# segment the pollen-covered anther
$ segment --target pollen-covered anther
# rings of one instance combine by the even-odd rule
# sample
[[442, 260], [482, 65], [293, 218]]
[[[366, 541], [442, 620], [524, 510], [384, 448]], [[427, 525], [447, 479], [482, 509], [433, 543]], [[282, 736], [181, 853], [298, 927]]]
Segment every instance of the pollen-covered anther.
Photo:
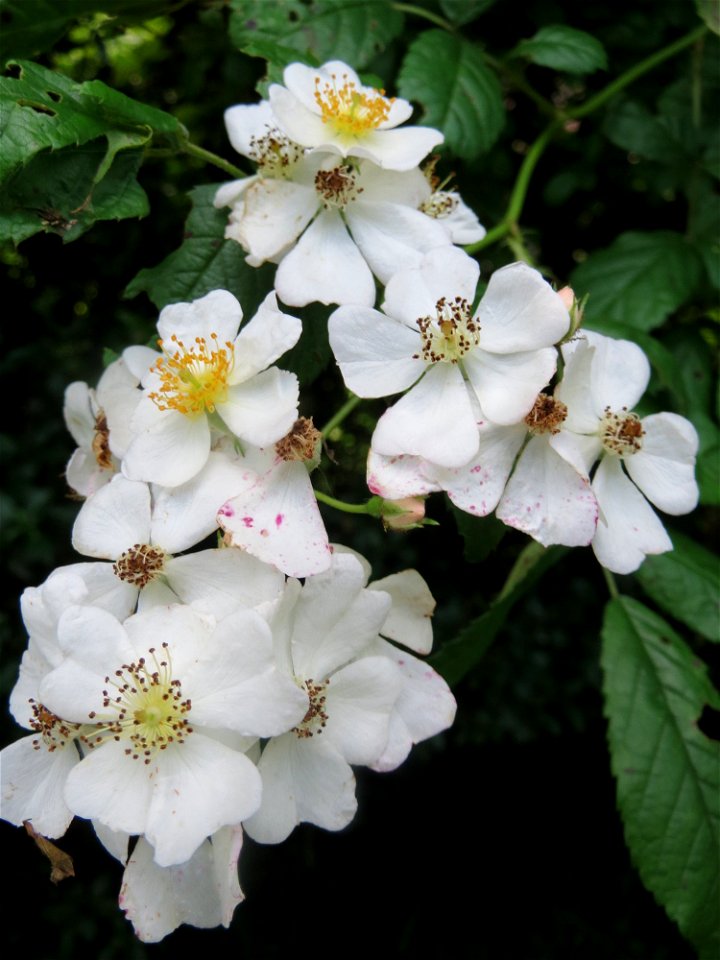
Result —
[[642, 438], [645, 433], [639, 417], [634, 413], [628, 413], [627, 408], [623, 407], [619, 412], [612, 411], [610, 407], [606, 407], [601, 420], [600, 434], [603, 445], [607, 452], [620, 457], [631, 455], [639, 451], [642, 447]]
[[364, 190], [356, 186], [356, 178], [351, 168], [345, 164], [328, 170], [321, 170], [316, 174], [314, 182], [317, 193], [323, 199], [325, 207], [344, 207], [349, 203], [355, 200]]
[[295, 422], [290, 432], [275, 444], [276, 453], [285, 462], [297, 461], [308, 461], [314, 459], [321, 436], [320, 431], [315, 428], [311, 418], [300, 417]]
[[91, 447], [97, 463], [101, 469], [112, 469], [113, 465], [112, 460], [112, 455], [109, 445], [109, 429], [106, 416], [101, 409], [97, 414], [95, 419], [94, 432]]
[[[82, 738], [89, 748], [95, 748], [110, 739], [130, 742], [124, 754], [149, 765], [156, 751], [166, 749], [172, 743], [183, 743], [187, 735], [193, 732], [186, 716], [191, 712], [191, 699], [183, 699], [180, 681], [172, 678], [172, 666], [167, 643], [163, 643], [159, 657], [155, 647], [149, 649], [149, 659], [141, 656], [136, 662], [125, 664], [110, 677], [104, 678], [109, 687], [102, 691], [104, 709], [116, 713], [115, 719], [98, 726], [93, 734]], [[94, 711], [89, 718], [95, 722]]]
[[302, 157], [304, 152], [301, 146], [288, 138], [276, 128], [268, 128], [268, 132], [260, 137], [251, 136], [249, 146], [249, 156], [258, 165], [260, 173], [264, 176], [274, 178], [282, 178], [288, 176], [294, 166]]
[[141, 589], [162, 573], [167, 555], [161, 548], [146, 544], [135, 544], [118, 558], [113, 565], [113, 571], [118, 578]]
[[565, 420], [567, 416], [567, 406], [561, 401], [545, 393], [539, 393], [530, 412], [525, 418], [525, 423], [533, 434], [549, 433], [554, 435], [560, 432], [560, 426]]
[[32, 712], [32, 717], [29, 721], [30, 728], [40, 734], [40, 738], [32, 739], [32, 745], [35, 750], [45, 749], [49, 752], [53, 752], [57, 749], [62, 747], [75, 738], [82, 725], [65, 721], [31, 698], [29, 701]]
[[312, 678], [297, 682], [309, 695], [309, 708], [301, 723], [292, 730], [299, 739], [307, 739], [322, 734], [329, 718], [325, 710], [326, 697], [325, 692], [331, 680], [315, 682]]
[[173, 334], [171, 338], [171, 346], [168, 350], [161, 339], [159, 345], [165, 354], [156, 361], [151, 370], [160, 380], [160, 387], [147, 395], [161, 411], [174, 410], [188, 416], [194, 416], [204, 412], [213, 413], [217, 404], [227, 400], [228, 378], [234, 366], [234, 346], [231, 342], [220, 343], [217, 334], [210, 333], [210, 343], [203, 337], [196, 337], [192, 346], [188, 347]]
[[314, 100], [320, 109], [322, 122], [331, 125], [337, 133], [353, 135], [361, 134], [375, 129], [388, 119], [394, 98], [386, 98], [383, 90], [374, 89], [369, 92], [358, 91], [356, 84], [344, 74], [338, 82], [338, 76], [332, 73], [332, 83], [326, 81], [323, 85], [319, 77], [315, 78]]
[[420, 353], [412, 355], [414, 359], [422, 359], [429, 363], [445, 362], [458, 363], [469, 351], [478, 346], [480, 339], [480, 323], [472, 317], [470, 303], [457, 295], [452, 301], [442, 296], [436, 303], [436, 317], [426, 316], [416, 320], [422, 339], [422, 349]]
[[435, 219], [441, 219], [448, 216], [454, 212], [458, 205], [458, 198], [450, 193], [443, 191], [439, 191], [434, 193], [425, 201], [420, 206], [420, 211]]

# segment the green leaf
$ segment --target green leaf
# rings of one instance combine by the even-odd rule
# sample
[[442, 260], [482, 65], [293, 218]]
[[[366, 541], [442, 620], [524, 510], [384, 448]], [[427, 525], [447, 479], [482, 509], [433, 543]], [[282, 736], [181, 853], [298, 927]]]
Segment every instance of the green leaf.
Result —
[[464, 559], [470, 563], [479, 563], [486, 559], [496, 548], [508, 529], [506, 525], [492, 515], [484, 517], [475, 517], [453, 506], [452, 511], [458, 530], [464, 541]]
[[655, 231], [651, 233], [631, 232], [621, 234], [610, 247], [593, 253], [573, 273], [570, 281], [577, 297], [590, 294], [585, 311], [586, 326], [604, 332], [606, 323], [620, 323], [641, 331], [648, 331], [660, 325], [692, 296], [702, 276], [702, 267], [697, 253], [679, 234], [668, 231]]
[[714, 33], [720, 35], [720, 5], [717, 0], [695, 0], [696, 8], [699, 16]]
[[[421, 34], [411, 45], [404, 59], [398, 79], [398, 88], [401, 96], [420, 103], [424, 109], [423, 123], [441, 130], [448, 146], [455, 154], [466, 159], [472, 159], [485, 152], [496, 142], [504, 124], [505, 116], [500, 85], [494, 73], [484, 64], [480, 48], [456, 36], [437, 30], [429, 30]], [[444, 69], [438, 70], [438, 64], [442, 64]]]
[[40, 153], [10, 179], [0, 195], [0, 235], [16, 244], [41, 231], [58, 234], [65, 243], [77, 239], [97, 221], [146, 216], [149, 211], [147, 196], [135, 178], [142, 161], [142, 150], [126, 150], [120, 154], [108, 150], [106, 142], [97, 140], [80, 148], [68, 148], [50, 153]]
[[716, 423], [707, 415], [696, 411], [692, 417], [693, 423], [697, 430], [700, 440], [700, 448], [697, 460], [696, 475], [700, 491], [700, 503], [704, 505], [720, 506], [720, 431]]
[[602, 658], [605, 703], [612, 767], [617, 783], [617, 800], [631, 854], [643, 881], [703, 957], [715, 957], [720, 947], [720, 929], [718, 877], [720, 838], [720, 751], [718, 743], [703, 735], [696, 725], [705, 703], [717, 707], [719, 697], [708, 680], [706, 668], [662, 619], [631, 598], [619, 597], [607, 605], [604, 624]]
[[655, 115], [642, 104], [629, 100], [620, 100], [609, 108], [604, 121], [603, 129], [608, 139], [617, 146], [643, 157], [666, 164], [687, 159], [688, 152], [685, 148], [685, 141], [676, 138], [673, 130], [662, 118]]
[[290, 351], [283, 356], [281, 363], [282, 368], [295, 373], [298, 377], [301, 387], [309, 387], [327, 366], [332, 356], [328, 334], [328, 324], [329, 308], [320, 304], [314, 303], [303, 308], [289, 307], [281, 307], [287, 312], [300, 318], [302, 322], [302, 332], [300, 340]]
[[671, 532], [674, 550], [669, 553], [648, 557], [636, 573], [637, 578], [645, 591], [665, 613], [682, 622], [712, 642], [720, 642], [720, 605], [718, 601], [718, 589], [720, 585], [720, 558], [691, 539], [677, 532]]
[[131, 298], [144, 291], [158, 309], [175, 302], [188, 302], [201, 297], [215, 289], [226, 289], [235, 295], [241, 304], [246, 318], [253, 316], [262, 300], [273, 285], [274, 265], [252, 268], [245, 263], [245, 253], [236, 241], [223, 238], [229, 211], [216, 209], [212, 203], [219, 184], [201, 186], [189, 191], [193, 206], [186, 223], [184, 243], [157, 265], [141, 270], [128, 286], [124, 296]]
[[21, 75], [17, 77], [0, 77], [0, 128], [3, 132], [3, 150], [0, 156], [0, 183], [44, 149], [54, 150], [73, 145], [80, 145], [112, 133], [131, 134], [130, 146], [149, 140], [153, 131], [181, 135], [185, 133], [181, 124], [170, 115], [139, 103], [97, 81], [78, 84], [66, 77], [31, 62], [19, 62]]
[[26, 0], [0, 0], [0, 15], [2, 19], [2, 30], [0, 34], [0, 61], [4, 65], [11, 57], [19, 59], [36, 56], [54, 45], [77, 19], [97, 11], [110, 10], [114, 18], [121, 17], [125, 19], [148, 19], [168, 9], [172, 5], [166, 0], [114, 0], [110, 3], [98, 0]]
[[557, 70], [578, 74], [592, 73], [599, 69], [607, 70], [607, 55], [601, 42], [586, 32], [562, 25], [550, 25], [541, 28], [532, 38], [520, 41], [512, 55], [526, 57], [536, 64]]
[[453, 23], [457, 25], [463, 25], [471, 22], [488, 9], [497, 1], [495, 0], [440, 0], [440, 8], [445, 16]]
[[444, 645], [430, 660], [435, 669], [442, 675], [451, 686], [457, 683], [480, 662], [504, 624], [514, 605], [540, 577], [567, 553], [567, 548], [553, 547], [546, 549], [534, 541], [523, 550], [511, 571], [505, 586], [498, 597], [488, 610], [475, 619], [452, 640]]
[[404, 16], [384, 0], [313, 0], [309, 3], [303, 3], [298, 0], [286, 0], [282, 3], [269, 3], [265, 0], [231, 0], [230, 36], [234, 44], [244, 52], [259, 51], [258, 41], [270, 42], [296, 51], [295, 60], [300, 59], [296, 54], [311, 55], [317, 64], [336, 59], [344, 61], [356, 69], [362, 69], [387, 47], [390, 42], [403, 31]]

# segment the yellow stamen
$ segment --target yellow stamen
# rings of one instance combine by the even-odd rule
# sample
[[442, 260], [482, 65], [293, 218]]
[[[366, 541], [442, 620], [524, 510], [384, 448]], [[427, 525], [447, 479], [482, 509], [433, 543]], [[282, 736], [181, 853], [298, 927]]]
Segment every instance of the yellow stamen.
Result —
[[321, 87], [321, 79], [316, 76], [314, 98], [321, 111], [322, 121], [332, 126], [337, 133], [353, 135], [363, 134], [376, 128], [388, 118], [394, 98], [384, 98], [384, 90], [373, 90], [369, 93], [360, 92], [353, 81], [348, 80], [347, 75], [342, 76], [342, 83], [338, 84], [337, 76], [332, 74], [332, 83], [327, 82]]
[[[164, 356], [158, 359], [151, 370], [160, 377], [161, 385], [157, 391], [149, 394], [150, 399], [162, 410], [174, 409], [187, 416], [196, 416], [205, 412], [212, 413], [218, 403], [227, 399], [228, 379], [234, 365], [234, 349], [230, 341], [221, 346], [216, 333], [211, 333], [211, 345], [202, 337], [195, 337], [194, 347], [188, 348], [174, 334], [171, 339], [176, 349], [172, 352], [164, 352]], [[163, 342], [159, 340], [159, 346], [164, 350]]]

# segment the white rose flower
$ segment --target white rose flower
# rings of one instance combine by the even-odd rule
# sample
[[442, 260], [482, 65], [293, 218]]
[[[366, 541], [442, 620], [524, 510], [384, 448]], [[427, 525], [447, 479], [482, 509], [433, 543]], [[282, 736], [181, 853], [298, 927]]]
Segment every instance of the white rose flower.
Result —
[[297, 416], [298, 384], [294, 374], [270, 366], [299, 340], [301, 321], [279, 311], [274, 293], [267, 295], [254, 318], [237, 333], [243, 316], [241, 305], [229, 291], [217, 290], [194, 302], [173, 304], [161, 310], [158, 326], [163, 351], [143, 381], [144, 393], [130, 424], [133, 436], [123, 460], [122, 471], [130, 479], [157, 483], [174, 488], [195, 476], [208, 461], [214, 428], [231, 433], [242, 441], [259, 445], [275, 442], [288, 432]]
[[303, 146], [334, 152], [343, 157], [353, 156], [369, 159], [381, 166], [393, 170], [408, 170], [416, 166], [444, 138], [439, 131], [426, 127], [410, 127], [395, 129], [412, 115], [412, 105], [403, 99], [386, 97], [383, 91], [362, 85], [354, 70], [341, 61], [329, 61], [317, 69], [298, 63], [290, 64], [283, 72], [284, 86], [273, 84], [269, 91], [270, 104], [284, 132], [294, 141]]

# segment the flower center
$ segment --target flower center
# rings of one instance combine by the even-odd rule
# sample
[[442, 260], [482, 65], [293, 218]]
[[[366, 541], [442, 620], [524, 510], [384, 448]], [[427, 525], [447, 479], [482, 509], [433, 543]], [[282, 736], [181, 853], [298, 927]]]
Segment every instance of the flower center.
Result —
[[[172, 667], [167, 643], [162, 643], [162, 650], [167, 659], [158, 660], [155, 647], [149, 649], [150, 663], [143, 656], [136, 662], [124, 665], [111, 677], [104, 678], [109, 687], [103, 690], [103, 707], [116, 714], [115, 718], [103, 724], [91, 735], [82, 738], [91, 749], [110, 739], [130, 741], [125, 754], [149, 764], [154, 753], [166, 749], [171, 743], [183, 743], [186, 736], [193, 732], [186, 716], [191, 711], [191, 700], [183, 700], [180, 681], [172, 678]], [[96, 715], [92, 712], [89, 719], [94, 720]]]
[[67, 743], [75, 738], [80, 728], [80, 724], [64, 721], [30, 697], [29, 701], [33, 715], [29, 722], [31, 728], [40, 734], [40, 738], [33, 739], [32, 744], [34, 750], [40, 750], [43, 745], [48, 752], [53, 752], [57, 749], [65, 747]]
[[91, 447], [97, 463], [101, 469], [112, 469], [112, 454], [109, 447], [109, 429], [106, 417], [101, 409], [96, 416], [93, 437]]
[[322, 733], [328, 721], [328, 715], [324, 710], [326, 699], [325, 692], [330, 682], [329, 680], [316, 682], [312, 679], [297, 682], [308, 694], [310, 702], [307, 713], [299, 725], [291, 729], [299, 739], [307, 739]]
[[321, 438], [321, 433], [314, 426], [312, 419], [301, 417], [295, 421], [290, 432], [283, 438], [275, 444], [276, 453], [283, 460], [287, 462], [294, 461], [306, 461], [313, 460], [316, 455], [317, 446]]
[[325, 207], [344, 207], [350, 202], [355, 200], [364, 189], [356, 187], [356, 177], [349, 166], [339, 166], [329, 170], [321, 170], [316, 174], [314, 183], [317, 192], [324, 202]]
[[480, 343], [480, 326], [477, 320], [472, 317], [470, 303], [459, 296], [450, 301], [443, 297], [436, 302], [436, 317], [426, 316], [416, 320], [423, 341], [421, 353], [412, 355], [414, 359], [422, 359], [429, 363], [446, 362], [456, 363]]
[[319, 77], [315, 78], [314, 98], [321, 112], [322, 121], [330, 126], [339, 134], [358, 135], [377, 128], [380, 124], [387, 120], [394, 98], [384, 98], [384, 90], [373, 90], [367, 93], [360, 92], [354, 82], [347, 79], [347, 75], [343, 74], [340, 85], [336, 75], [332, 74], [332, 83], [326, 82], [323, 86]]
[[562, 402], [547, 394], [540, 393], [537, 398], [530, 412], [525, 418], [525, 422], [533, 434], [549, 433], [554, 435], [560, 432], [560, 426], [567, 417], [567, 406]]
[[204, 412], [213, 413], [216, 405], [227, 398], [227, 381], [234, 364], [234, 347], [229, 341], [221, 345], [216, 334], [211, 332], [209, 345], [204, 337], [196, 337], [193, 346], [189, 348], [173, 334], [171, 340], [175, 349], [166, 353], [162, 339], [158, 342], [165, 355], [158, 359], [150, 370], [160, 378], [161, 384], [156, 392], [149, 393], [149, 397], [161, 411], [173, 409], [187, 416], [195, 416]]
[[276, 128], [269, 128], [268, 132], [261, 137], [251, 136], [249, 146], [249, 156], [258, 165], [260, 172], [264, 177], [275, 178], [289, 178], [293, 168], [303, 155], [303, 148], [288, 138]]
[[451, 215], [458, 206], [458, 198], [450, 193], [445, 191], [439, 191], [434, 193], [425, 201], [420, 206], [420, 211], [433, 218], [437, 219], [441, 219]]
[[626, 406], [619, 412], [612, 412], [610, 407], [606, 407], [601, 420], [600, 429], [600, 436], [604, 447], [607, 452], [616, 456], [623, 457], [631, 455], [639, 451], [642, 446], [642, 438], [645, 432], [643, 428], [639, 417], [634, 413], [628, 413]]
[[124, 553], [113, 563], [113, 571], [118, 578], [141, 589], [162, 573], [167, 555], [163, 549], [146, 544], [136, 544]]

